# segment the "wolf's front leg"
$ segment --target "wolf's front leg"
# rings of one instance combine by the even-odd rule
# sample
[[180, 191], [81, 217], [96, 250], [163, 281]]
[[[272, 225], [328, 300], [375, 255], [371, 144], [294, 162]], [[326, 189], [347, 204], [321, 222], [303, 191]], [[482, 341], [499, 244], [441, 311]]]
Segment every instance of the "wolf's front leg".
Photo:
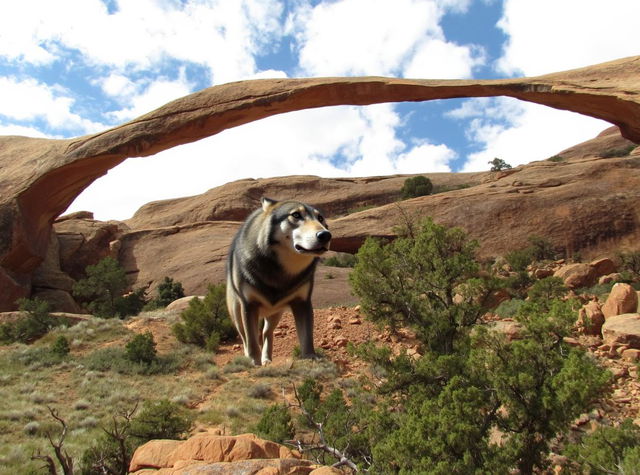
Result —
[[251, 359], [254, 365], [259, 366], [261, 365], [261, 351], [259, 341], [260, 338], [258, 325], [259, 313], [259, 308], [257, 304], [248, 303], [243, 305], [241, 310], [244, 335], [243, 342], [245, 355]]

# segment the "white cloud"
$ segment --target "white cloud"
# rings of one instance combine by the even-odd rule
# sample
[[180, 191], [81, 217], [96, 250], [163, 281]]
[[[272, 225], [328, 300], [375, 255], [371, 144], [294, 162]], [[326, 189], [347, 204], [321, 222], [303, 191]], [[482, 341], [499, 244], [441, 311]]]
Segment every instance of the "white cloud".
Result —
[[221, 83], [248, 77], [258, 73], [253, 54], [271, 47], [270, 43], [278, 40], [280, 33], [278, 18], [282, 11], [282, 4], [274, 0], [246, 0], [233, 2], [221, 0], [197, 0], [186, 3], [155, 0], [121, 0], [117, 2], [118, 10], [111, 15], [100, 0], [70, 0], [55, 2], [44, 0], [22, 0], [4, 11], [0, 18], [0, 56], [33, 64], [49, 63], [63, 57], [65, 48], [80, 52], [87, 62], [116, 68], [121, 71], [128, 67], [148, 69], [170, 58], [206, 66], [211, 72], [212, 82]]
[[640, 14], [640, 3], [636, 0], [611, 0], [605, 3], [596, 1], [572, 0], [540, 0], [533, 2], [518, 0], [505, 0], [503, 17], [498, 24], [509, 37], [503, 56], [498, 62], [498, 66], [501, 71], [508, 74], [538, 75], [586, 66], [619, 58], [639, 54], [640, 30], [637, 25]]
[[0, 115], [18, 121], [31, 121], [39, 119], [45, 120], [51, 128], [69, 131], [94, 132], [105, 129], [104, 125], [84, 118], [72, 111], [75, 100], [67, 95], [69, 92], [58, 86], [49, 86], [32, 79], [19, 80], [13, 77], [0, 77]]
[[296, 10], [289, 20], [289, 30], [295, 34], [299, 44], [299, 63], [303, 74], [315, 76], [350, 75], [398, 75], [422, 77], [426, 74], [443, 77], [453, 72], [458, 77], [468, 77], [472, 68], [482, 61], [475, 48], [455, 45], [446, 41], [439, 23], [445, 8], [460, 11], [467, 9], [468, 1], [398, 0], [391, 2], [380, 0], [342, 0], [337, 2], [321, 3], [312, 8], [306, 4]]
[[121, 102], [125, 102], [131, 106], [121, 110], [112, 112], [108, 114], [118, 120], [123, 121], [135, 118], [151, 111], [175, 99], [185, 96], [192, 92], [193, 85], [186, 79], [184, 72], [181, 72], [178, 79], [174, 81], [163, 78], [154, 78], [153, 81], [143, 81], [148, 83], [144, 89], [141, 85], [123, 81], [116, 76], [115, 85], [113, 80], [104, 85], [104, 87], [114, 89], [121, 88], [116, 92]]
[[[442, 171], [454, 153], [444, 147], [420, 142], [408, 149], [396, 136], [395, 129], [400, 120], [388, 104], [364, 107], [341, 106], [308, 110], [279, 115], [227, 130], [210, 138], [171, 149], [151, 157], [129, 159], [98, 180], [75, 201], [69, 211], [92, 210], [98, 219], [127, 219], [141, 206], [150, 201], [197, 194], [230, 181], [247, 177], [254, 178], [302, 174], [325, 176], [354, 176], [435, 171]], [[330, 160], [337, 153], [347, 161], [335, 166]]]
[[488, 162], [497, 156], [513, 166], [547, 158], [571, 146], [593, 137], [611, 124], [567, 111], [560, 111], [536, 104], [522, 102], [512, 98], [497, 98], [495, 99], [474, 99], [464, 103], [460, 109], [455, 111], [450, 115], [472, 120], [467, 131], [470, 139], [482, 147], [480, 151], [470, 155], [462, 171], [480, 171], [490, 169]]
[[425, 41], [418, 46], [415, 53], [404, 69], [402, 76], [412, 78], [443, 79], [460, 79], [472, 77], [474, 67], [481, 65], [485, 62], [485, 54], [482, 48], [470, 46], [461, 46], [438, 39], [431, 39]]
[[57, 137], [52, 137], [33, 127], [16, 125], [12, 124], [13, 125], [0, 125], [0, 135], [13, 136], [11, 135], [19, 136], [23, 136], [37, 138], [59, 138]]

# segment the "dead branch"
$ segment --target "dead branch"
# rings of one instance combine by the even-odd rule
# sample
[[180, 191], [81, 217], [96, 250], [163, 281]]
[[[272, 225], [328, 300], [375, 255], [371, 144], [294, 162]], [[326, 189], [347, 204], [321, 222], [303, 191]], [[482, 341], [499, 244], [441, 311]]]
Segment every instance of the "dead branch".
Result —
[[305, 409], [294, 384], [293, 390], [297, 405], [293, 404], [289, 404], [289, 406], [297, 407], [306, 418], [310, 425], [315, 428], [320, 440], [319, 444], [308, 445], [299, 440], [293, 441], [286, 441], [292, 443], [302, 454], [306, 451], [321, 451], [332, 456], [339, 460], [332, 467], [347, 466], [355, 472], [359, 472], [357, 465], [347, 457], [345, 450], [342, 451], [329, 445], [326, 441], [322, 423], [314, 421], [312, 415]]

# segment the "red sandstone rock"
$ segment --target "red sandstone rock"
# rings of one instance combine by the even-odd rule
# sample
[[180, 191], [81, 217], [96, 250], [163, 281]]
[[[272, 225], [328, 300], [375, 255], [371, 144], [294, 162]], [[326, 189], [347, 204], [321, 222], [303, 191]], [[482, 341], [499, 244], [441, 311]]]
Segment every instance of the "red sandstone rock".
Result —
[[625, 345], [631, 348], [640, 349], [640, 315], [636, 313], [631, 314], [625, 314], [613, 316], [606, 320], [602, 328], [602, 332], [604, 343], [613, 347]]
[[605, 318], [608, 319], [613, 316], [623, 314], [636, 312], [638, 307], [638, 296], [635, 290], [629, 284], [621, 283], [615, 283], [605, 303], [602, 308], [602, 312]]
[[[93, 181], [127, 158], [134, 156], [149, 156], [172, 147], [213, 135], [223, 130], [279, 113], [322, 106], [407, 101], [421, 101], [459, 97], [509, 96], [601, 118], [617, 125], [627, 139], [640, 142], [640, 57], [631, 57], [594, 66], [533, 78], [437, 81], [381, 78], [332, 78], [278, 79], [243, 81], [213, 87], [179, 99], [128, 123], [94, 135], [65, 140], [0, 137], [0, 162], [4, 164], [0, 180], [0, 245], [0, 281], [5, 286], [0, 298], [0, 310], [14, 308], [14, 296], [30, 293], [33, 270], [44, 260], [54, 219]], [[570, 240], [571, 252], [591, 244], [601, 236], [611, 236], [612, 230], [617, 235], [629, 235], [636, 232], [632, 213], [623, 211], [635, 208], [623, 200], [613, 200], [604, 207], [612, 210], [607, 217], [608, 234], [600, 234], [601, 223], [596, 222], [593, 233], [576, 233]], [[503, 176], [496, 181], [509, 180], [508, 189], [503, 189], [497, 183], [494, 191], [509, 195], [502, 202], [507, 224], [516, 207], [521, 216], [528, 216], [525, 204], [542, 188], [559, 187], [561, 180], [528, 183], [520, 177]], [[572, 205], [563, 204], [550, 212], [566, 218], [582, 212], [603, 197], [590, 195], [591, 202], [576, 198]], [[472, 229], [468, 219], [483, 203], [470, 208], [463, 199], [449, 210], [451, 220], [465, 223]], [[342, 240], [336, 240], [334, 248], [355, 249], [363, 238], [355, 233], [342, 233]], [[455, 194], [435, 201], [431, 204], [448, 205], [447, 200], [465, 196]], [[624, 181], [635, 174], [626, 173], [616, 184], [616, 190], [626, 187]], [[527, 242], [517, 235], [511, 237], [511, 242]], [[528, 226], [541, 234], [535, 220]], [[598, 189], [606, 189], [608, 185], [599, 183]], [[486, 213], [480, 213], [480, 219], [486, 219]]]
[[594, 268], [588, 264], [578, 263], [563, 266], [554, 273], [554, 276], [562, 279], [568, 288], [573, 289], [592, 286], [595, 282], [597, 276]]
[[590, 301], [582, 307], [579, 311], [577, 325], [579, 330], [585, 334], [590, 335], [600, 335], [605, 319], [600, 306], [596, 301]]

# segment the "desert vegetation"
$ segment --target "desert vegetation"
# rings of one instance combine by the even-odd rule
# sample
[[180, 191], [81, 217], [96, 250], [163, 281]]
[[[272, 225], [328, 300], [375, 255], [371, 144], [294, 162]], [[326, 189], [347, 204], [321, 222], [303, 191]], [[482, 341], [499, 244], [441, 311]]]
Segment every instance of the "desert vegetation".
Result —
[[[618, 427], [604, 426], [579, 438], [569, 430], [577, 417], [588, 412], [610, 392], [611, 376], [580, 346], [570, 345], [580, 294], [608, 294], [613, 282], [570, 292], [559, 277], [534, 277], [532, 270], [558, 259], [558, 249], [541, 237], [530, 236], [527, 245], [490, 265], [476, 261], [477, 244], [460, 229], [443, 227], [428, 219], [417, 223], [407, 220], [394, 242], [368, 239], [355, 257], [338, 255], [326, 265], [354, 266], [349, 280], [360, 301], [360, 313], [390, 339], [349, 346], [349, 359], [365, 363], [367, 369], [346, 377], [327, 351], [319, 361], [296, 360], [257, 369], [242, 355], [226, 310], [224, 285], [210, 286], [204, 298], [193, 298], [183, 312], [164, 311], [165, 303], [183, 294], [181, 287], [168, 276], [158, 288], [155, 302], [133, 318], [117, 312], [109, 319], [110, 298], [127, 296], [125, 287], [93, 281], [93, 286], [116, 290], [96, 294], [98, 315], [76, 324], [51, 316], [42, 301], [23, 301], [27, 317], [1, 326], [4, 346], [0, 348], [1, 394], [7, 403], [0, 413], [0, 465], [11, 473], [40, 473], [54, 467], [66, 473], [123, 473], [136, 447], [153, 438], [185, 438], [197, 424], [235, 434], [249, 431], [300, 450], [304, 456], [322, 463], [370, 473], [535, 473], [548, 469], [550, 452], [563, 454], [572, 470], [590, 473], [630, 473], [637, 464], [640, 439], [636, 425], [627, 420]], [[619, 254], [620, 278], [634, 284], [640, 277], [637, 253], [627, 251]], [[519, 337], [513, 340], [493, 328], [491, 314], [513, 320], [519, 327]], [[119, 276], [118, 268], [106, 263], [100, 278]], [[229, 354], [224, 364], [215, 365], [216, 352]], [[510, 297], [496, 307], [494, 296], [499, 294]]]

